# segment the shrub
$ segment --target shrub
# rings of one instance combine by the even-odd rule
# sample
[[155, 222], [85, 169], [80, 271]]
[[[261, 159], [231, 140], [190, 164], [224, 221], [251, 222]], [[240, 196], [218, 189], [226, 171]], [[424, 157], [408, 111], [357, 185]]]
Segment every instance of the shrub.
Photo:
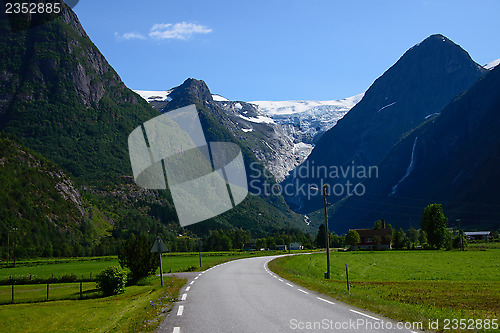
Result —
[[103, 269], [96, 277], [97, 288], [101, 289], [105, 297], [118, 294], [124, 292], [124, 289], [126, 281], [126, 273], [115, 266], [110, 266], [110, 267]]
[[466, 237], [459, 235], [457, 235], [453, 240], [453, 248], [460, 249], [462, 245], [462, 241], [463, 243], [464, 250], [468, 245], [468, 243]]

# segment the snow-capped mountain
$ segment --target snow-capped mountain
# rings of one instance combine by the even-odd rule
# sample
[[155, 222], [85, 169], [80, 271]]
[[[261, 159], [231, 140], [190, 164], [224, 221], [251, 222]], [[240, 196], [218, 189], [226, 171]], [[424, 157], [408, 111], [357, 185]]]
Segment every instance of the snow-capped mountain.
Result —
[[289, 124], [294, 126], [302, 135], [304, 143], [311, 144], [315, 142], [322, 134], [330, 129], [353, 107], [363, 98], [364, 93], [347, 98], [338, 100], [320, 101], [301, 100], [293, 101], [252, 101], [251, 104], [257, 105], [260, 110], [269, 117], [274, 120], [275, 123], [283, 125]]
[[[258, 101], [252, 102], [232, 101], [218, 94], [211, 94], [212, 99], [205, 102], [224, 111], [231, 118], [231, 125], [227, 124], [234, 135], [251, 144], [252, 150], [258, 159], [265, 163], [268, 169], [275, 177], [279, 181], [283, 180], [291, 170], [301, 163], [309, 156], [317, 139], [325, 132], [331, 128], [355, 105], [362, 99], [363, 94], [340, 100], [318, 101]], [[160, 111], [172, 100], [174, 89], [164, 91], [154, 91], [134, 90], [139, 95]]]

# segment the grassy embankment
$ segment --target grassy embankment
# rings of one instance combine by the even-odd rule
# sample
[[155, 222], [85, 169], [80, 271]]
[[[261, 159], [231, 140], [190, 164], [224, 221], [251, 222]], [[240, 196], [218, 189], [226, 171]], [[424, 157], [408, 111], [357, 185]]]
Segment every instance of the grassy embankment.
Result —
[[[89, 331], [102, 332], [111, 332], [154, 331], [158, 326], [163, 318], [162, 314], [170, 310], [185, 280], [170, 278], [165, 278], [165, 285], [162, 289], [157, 280], [143, 286], [129, 286], [124, 293], [116, 296], [79, 300], [67, 300], [5, 305], [0, 306], [0, 320], [3, 332], [53, 332], [58, 331], [85, 332]], [[79, 293], [75, 289], [75, 297]]]
[[[479, 320], [494, 319], [500, 320], [500, 244], [477, 244], [470, 247], [468, 251], [392, 251], [370, 252], [335, 252], [331, 254], [331, 281], [325, 280], [322, 273], [326, 270], [326, 257], [325, 253], [279, 258], [269, 264], [270, 269], [281, 276], [298, 284], [345, 302], [383, 315], [396, 320], [407, 322], [422, 322], [426, 329], [430, 320], [439, 320], [439, 327], [442, 331], [446, 319], [466, 319], [468, 324], [472, 323], [469, 319]], [[349, 268], [350, 291], [346, 291], [346, 262]], [[474, 332], [468, 329], [463, 331]]]

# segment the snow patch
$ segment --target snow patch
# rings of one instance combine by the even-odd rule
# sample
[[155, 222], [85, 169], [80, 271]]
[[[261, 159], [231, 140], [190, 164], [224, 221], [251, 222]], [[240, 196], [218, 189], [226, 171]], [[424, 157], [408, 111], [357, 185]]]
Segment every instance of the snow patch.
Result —
[[392, 103], [387, 105], [381, 108], [377, 111], [377, 113], [383, 110], [396, 104], [396, 102], [394, 102]]
[[173, 90], [163, 91], [158, 91], [138, 90], [133, 90], [134, 92], [138, 94], [144, 99], [148, 102], [155, 102], [170, 101], [173, 99], [169, 97], [169, 95], [172, 91]]
[[220, 101], [225, 102], [229, 101], [228, 99], [222, 96], [217, 94], [213, 94], [212, 97], [214, 101]]
[[290, 114], [301, 113], [312, 110], [312, 109], [325, 106], [332, 106], [341, 109], [350, 109], [356, 105], [363, 97], [364, 93], [347, 98], [338, 100], [317, 101], [305, 100], [281, 101], [256, 101], [248, 102], [256, 105], [266, 114], [271, 116], [276, 115], [286, 115]]
[[488, 70], [492, 70], [493, 69], [500, 64], [500, 59], [496, 59], [498, 60], [495, 60], [485, 65], [484, 68]]
[[425, 119], [428, 119], [434, 116], [439, 115], [440, 115], [440, 112], [436, 113], [430, 114], [426, 116], [425, 115]]
[[252, 132], [255, 131], [251, 128], [247, 129], [248, 128], [241, 128], [242, 131], [246, 133], [248, 132]]
[[271, 124], [275, 124], [274, 120], [268, 117], [264, 116], [258, 116], [255, 118], [253, 117], [251, 118], [240, 115], [239, 116], [239, 117], [245, 120], [256, 123], [262, 123]]

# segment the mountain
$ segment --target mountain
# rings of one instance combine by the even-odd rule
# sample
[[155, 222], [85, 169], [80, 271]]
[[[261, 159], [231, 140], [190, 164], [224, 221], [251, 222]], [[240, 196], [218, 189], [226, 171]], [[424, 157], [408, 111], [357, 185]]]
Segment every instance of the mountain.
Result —
[[[254, 101], [250, 102], [232, 101], [220, 95], [212, 94], [212, 101], [205, 96], [206, 102], [223, 111], [231, 120], [226, 124], [233, 134], [241, 140], [248, 143], [252, 151], [273, 175], [278, 182], [282, 181], [294, 168], [305, 160], [312, 150], [314, 144], [322, 134], [331, 128], [362, 98], [363, 94], [339, 100], [319, 101], [308, 101], [304, 100], [292, 101]], [[133, 90], [137, 93], [156, 109], [161, 110], [172, 100], [171, 94], [173, 89], [165, 91], [155, 91]]]
[[125, 86], [118, 75], [91, 41], [80, 24], [77, 17], [69, 7], [65, 6], [60, 17], [29, 29], [13, 32], [5, 13], [0, 18], [0, 121], [0, 130], [16, 136], [27, 146], [49, 158], [76, 177], [102, 184], [104, 178], [116, 183], [123, 174], [130, 174], [131, 169], [128, 157], [127, 136], [133, 129], [159, 113], [150, 107], [146, 102]]
[[[281, 197], [265, 199], [253, 194], [235, 209], [190, 229], [180, 229], [170, 192], [141, 189], [133, 181], [128, 149], [128, 136], [136, 127], [161, 114], [138, 95], [126, 87], [119, 76], [88, 37], [75, 14], [68, 6], [64, 5], [60, 17], [49, 16], [42, 24], [34, 24], [42, 16], [23, 15], [16, 17], [16, 31], [12, 30], [7, 14], [0, 13], [0, 133], [13, 142], [3, 142], [6, 146], [13, 145], [18, 152], [5, 148], [0, 160], [14, 156], [15, 163], [2, 164], [1, 175], [6, 181], [2, 198], [5, 210], [10, 202], [17, 202], [19, 207], [17, 216], [0, 220], [0, 231], [4, 232], [16, 227], [25, 239], [36, 239], [39, 230], [51, 240], [36, 241], [36, 249], [43, 244], [48, 249], [60, 241], [71, 247], [58, 254], [69, 255], [81, 253], [81, 247], [88, 254], [113, 254], [120, 241], [136, 234], [161, 235], [173, 248], [180, 232], [195, 237], [207, 234], [210, 229], [227, 229], [244, 228], [259, 236], [288, 226], [307, 229], [302, 216], [292, 212]], [[210, 138], [216, 141], [234, 141], [238, 139], [220, 125], [220, 120], [201, 103]], [[25, 151], [50, 164], [50, 172], [56, 176], [46, 175], [45, 169], [39, 170], [20, 166], [23, 162], [39, 164], [21, 156]], [[192, 101], [179, 90], [171, 92], [175, 102]], [[250, 150], [243, 150], [247, 161], [257, 160]], [[64, 187], [71, 183], [70, 199], [64, 199]], [[203, 100], [205, 91], [197, 91], [197, 100]], [[76, 210], [71, 197], [82, 201]], [[264, 174], [263, 167], [256, 169]], [[31, 192], [22, 195], [27, 188]]]
[[[285, 198], [293, 208], [301, 212], [308, 212], [321, 208], [322, 202], [318, 196], [299, 190], [312, 185], [320, 186], [325, 182], [337, 187], [332, 200], [337, 200], [346, 195], [351, 187], [359, 182], [358, 177], [354, 170], [369, 169], [377, 164], [407, 132], [412, 130], [427, 119], [437, 114], [456, 96], [466, 90], [487, 71], [474, 62], [465, 50], [442, 35], [433, 35], [410, 49], [368, 89], [361, 101], [354, 107], [330, 130], [321, 137], [307, 160], [291, 172], [290, 176], [284, 181], [284, 185], [291, 184], [295, 190]], [[342, 175], [329, 173], [333, 169], [347, 171]], [[368, 175], [360, 174], [363, 179]]]
[[457, 219], [461, 220], [463, 226], [468, 229], [498, 229], [500, 225], [499, 195], [500, 177], [498, 173], [498, 165], [500, 161], [500, 101], [500, 68], [497, 67], [480, 79], [465, 93], [456, 98], [442, 110], [441, 114], [430, 119], [424, 124], [406, 135], [379, 164], [379, 177], [367, 180], [365, 184], [368, 193], [361, 197], [351, 196], [331, 211], [333, 224], [340, 230], [345, 230], [351, 226], [370, 227], [377, 219], [384, 219], [390, 223], [400, 226], [419, 225], [422, 212], [427, 205], [433, 203], [441, 203], [451, 226], [457, 226]]
[[[214, 221], [223, 221], [234, 226], [257, 230], [266, 225], [270, 228], [285, 228], [289, 222], [291, 226], [304, 230], [310, 229], [302, 216], [292, 212], [287, 205], [281, 195], [272, 195], [270, 189], [276, 185], [276, 180], [266, 167], [257, 157], [261, 149], [265, 149], [269, 146], [264, 139], [253, 136], [250, 132], [242, 131], [239, 122], [241, 118], [238, 113], [230, 112], [235, 109], [240, 110], [256, 111], [254, 107], [244, 102], [233, 102], [215, 101], [208, 87], [204, 81], [189, 78], [179, 86], [172, 89], [161, 111], [163, 113], [192, 104], [196, 104], [202, 126], [207, 142], [213, 141], [232, 142], [238, 145], [241, 149], [247, 172], [248, 187], [250, 194], [244, 202], [229, 212], [216, 217]], [[233, 214], [240, 214], [244, 224], [238, 224]], [[194, 226], [192, 230], [198, 230], [211, 221], [201, 222], [199, 226]]]

